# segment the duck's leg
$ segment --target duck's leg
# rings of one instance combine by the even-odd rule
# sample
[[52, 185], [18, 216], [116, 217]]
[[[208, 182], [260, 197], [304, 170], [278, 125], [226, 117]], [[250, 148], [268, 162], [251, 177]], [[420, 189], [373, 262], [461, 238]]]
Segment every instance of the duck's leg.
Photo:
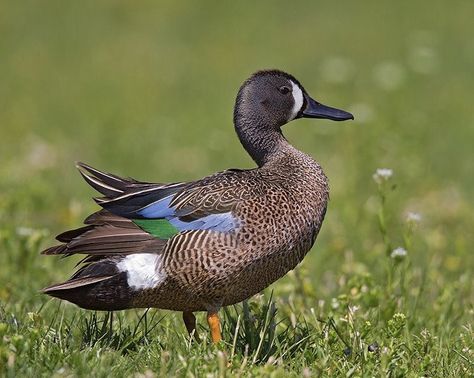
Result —
[[221, 341], [222, 340], [221, 335], [220, 322], [219, 317], [217, 311], [209, 311], [207, 314], [207, 321], [210, 328], [211, 334], [211, 336], [213, 343], [217, 343]]
[[196, 319], [193, 313], [192, 312], [184, 311], [183, 314], [183, 320], [185, 324], [187, 330], [190, 335], [194, 337], [196, 341], [199, 341], [199, 338], [196, 327]]

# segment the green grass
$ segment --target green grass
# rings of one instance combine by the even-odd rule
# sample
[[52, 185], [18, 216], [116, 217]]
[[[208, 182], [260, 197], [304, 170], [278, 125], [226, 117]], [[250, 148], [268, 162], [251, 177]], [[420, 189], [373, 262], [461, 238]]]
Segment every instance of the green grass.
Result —
[[[252, 4], [203, 2], [71, 2], [4, 1], [0, 6], [0, 372], [0, 376], [296, 376], [424, 376], [454, 377], [474, 376], [474, 256], [474, 178], [472, 163], [474, 77], [473, 4], [468, 0], [449, 4], [443, 1], [353, 2], [348, 0], [333, 3], [275, 1]], [[331, 181], [331, 200], [324, 226], [314, 248], [297, 269], [248, 302], [222, 310], [224, 344], [189, 342], [180, 314], [151, 309], [108, 314], [88, 312], [39, 294], [42, 287], [68, 278], [77, 260], [39, 256], [40, 249], [52, 244], [54, 235], [78, 224], [97, 207], [89, 199], [93, 194], [74, 169], [74, 162], [79, 160], [121, 175], [156, 181], [188, 180], [231, 167], [252, 167], [232, 131], [232, 107], [238, 85], [255, 69], [277, 67], [293, 73], [317, 100], [354, 112], [357, 121], [340, 124], [303, 119], [286, 126], [284, 132], [294, 145], [315, 157], [323, 166]], [[394, 173], [388, 180], [372, 177], [377, 168], [392, 168]], [[198, 313], [200, 335], [208, 336], [204, 317]], [[421, 220], [407, 219], [408, 212], [421, 213]], [[408, 252], [405, 257], [392, 254], [399, 246]]]

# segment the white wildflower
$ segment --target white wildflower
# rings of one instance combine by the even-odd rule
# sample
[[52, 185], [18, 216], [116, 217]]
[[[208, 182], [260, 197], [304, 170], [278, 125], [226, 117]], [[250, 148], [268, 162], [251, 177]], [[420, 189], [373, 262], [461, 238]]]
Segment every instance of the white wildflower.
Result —
[[393, 260], [394, 259], [400, 260], [406, 257], [407, 253], [407, 252], [404, 248], [400, 247], [398, 247], [391, 252], [390, 256]]
[[376, 183], [380, 184], [385, 181], [388, 181], [393, 175], [393, 170], [388, 168], [378, 168], [374, 174], [373, 173], [373, 178]]
[[384, 168], [379, 168], [378, 170], [377, 168], [376, 174], [381, 177], [385, 179], [386, 179], [390, 178], [393, 174], [393, 170], [392, 169]]
[[419, 213], [412, 212], [408, 212], [407, 216], [406, 217], [407, 222], [410, 223], [416, 224], [421, 222], [422, 217], [421, 216]]

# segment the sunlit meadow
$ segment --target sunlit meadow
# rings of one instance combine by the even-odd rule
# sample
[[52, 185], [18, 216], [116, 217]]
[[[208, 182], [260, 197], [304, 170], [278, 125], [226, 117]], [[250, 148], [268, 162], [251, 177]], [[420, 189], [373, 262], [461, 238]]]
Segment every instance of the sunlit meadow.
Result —
[[[474, 96], [474, 3], [467, 1], [327, 2], [152, 2], [71, 1], [2, 1], [0, 12], [0, 376], [104, 376], [216, 376], [326, 376], [461, 377], [474, 375], [474, 296], [473, 292], [474, 242], [474, 115], [472, 104]], [[325, 121], [299, 120], [286, 126], [284, 132], [294, 145], [318, 159], [331, 182], [331, 202], [318, 242], [299, 267], [255, 298], [222, 311], [224, 344], [213, 346], [208, 339], [200, 344], [189, 340], [179, 314], [151, 309], [112, 313], [92, 313], [44, 296], [39, 291], [43, 286], [66, 279], [78, 260], [39, 256], [41, 249], [53, 244], [55, 234], [77, 225], [97, 207], [90, 199], [94, 194], [74, 168], [74, 161], [83, 161], [107, 171], [144, 180], [166, 181], [191, 180], [229, 167], [252, 168], [232, 129], [232, 108], [238, 86], [251, 72], [263, 68], [281, 68], [294, 74], [317, 100], [354, 112], [355, 122], [336, 124]], [[204, 317], [198, 314], [200, 334], [208, 335]]]

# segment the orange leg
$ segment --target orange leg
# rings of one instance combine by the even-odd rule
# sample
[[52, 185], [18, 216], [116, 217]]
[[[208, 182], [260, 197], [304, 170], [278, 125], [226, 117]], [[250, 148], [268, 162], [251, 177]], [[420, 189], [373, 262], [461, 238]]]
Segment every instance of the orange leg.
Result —
[[196, 319], [193, 313], [191, 312], [183, 312], [183, 319], [188, 333], [196, 339], [196, 341], [199, 341], [199, 337], [197, 333], [196, 324]]
[[221, 338], [220, 321], [217, 312], [208, 312], [207, 317], [207, 321], [210, 328], [211, 334], [211, 336], [213, 343], [217, 343], [221, 341], [223, 339]]

